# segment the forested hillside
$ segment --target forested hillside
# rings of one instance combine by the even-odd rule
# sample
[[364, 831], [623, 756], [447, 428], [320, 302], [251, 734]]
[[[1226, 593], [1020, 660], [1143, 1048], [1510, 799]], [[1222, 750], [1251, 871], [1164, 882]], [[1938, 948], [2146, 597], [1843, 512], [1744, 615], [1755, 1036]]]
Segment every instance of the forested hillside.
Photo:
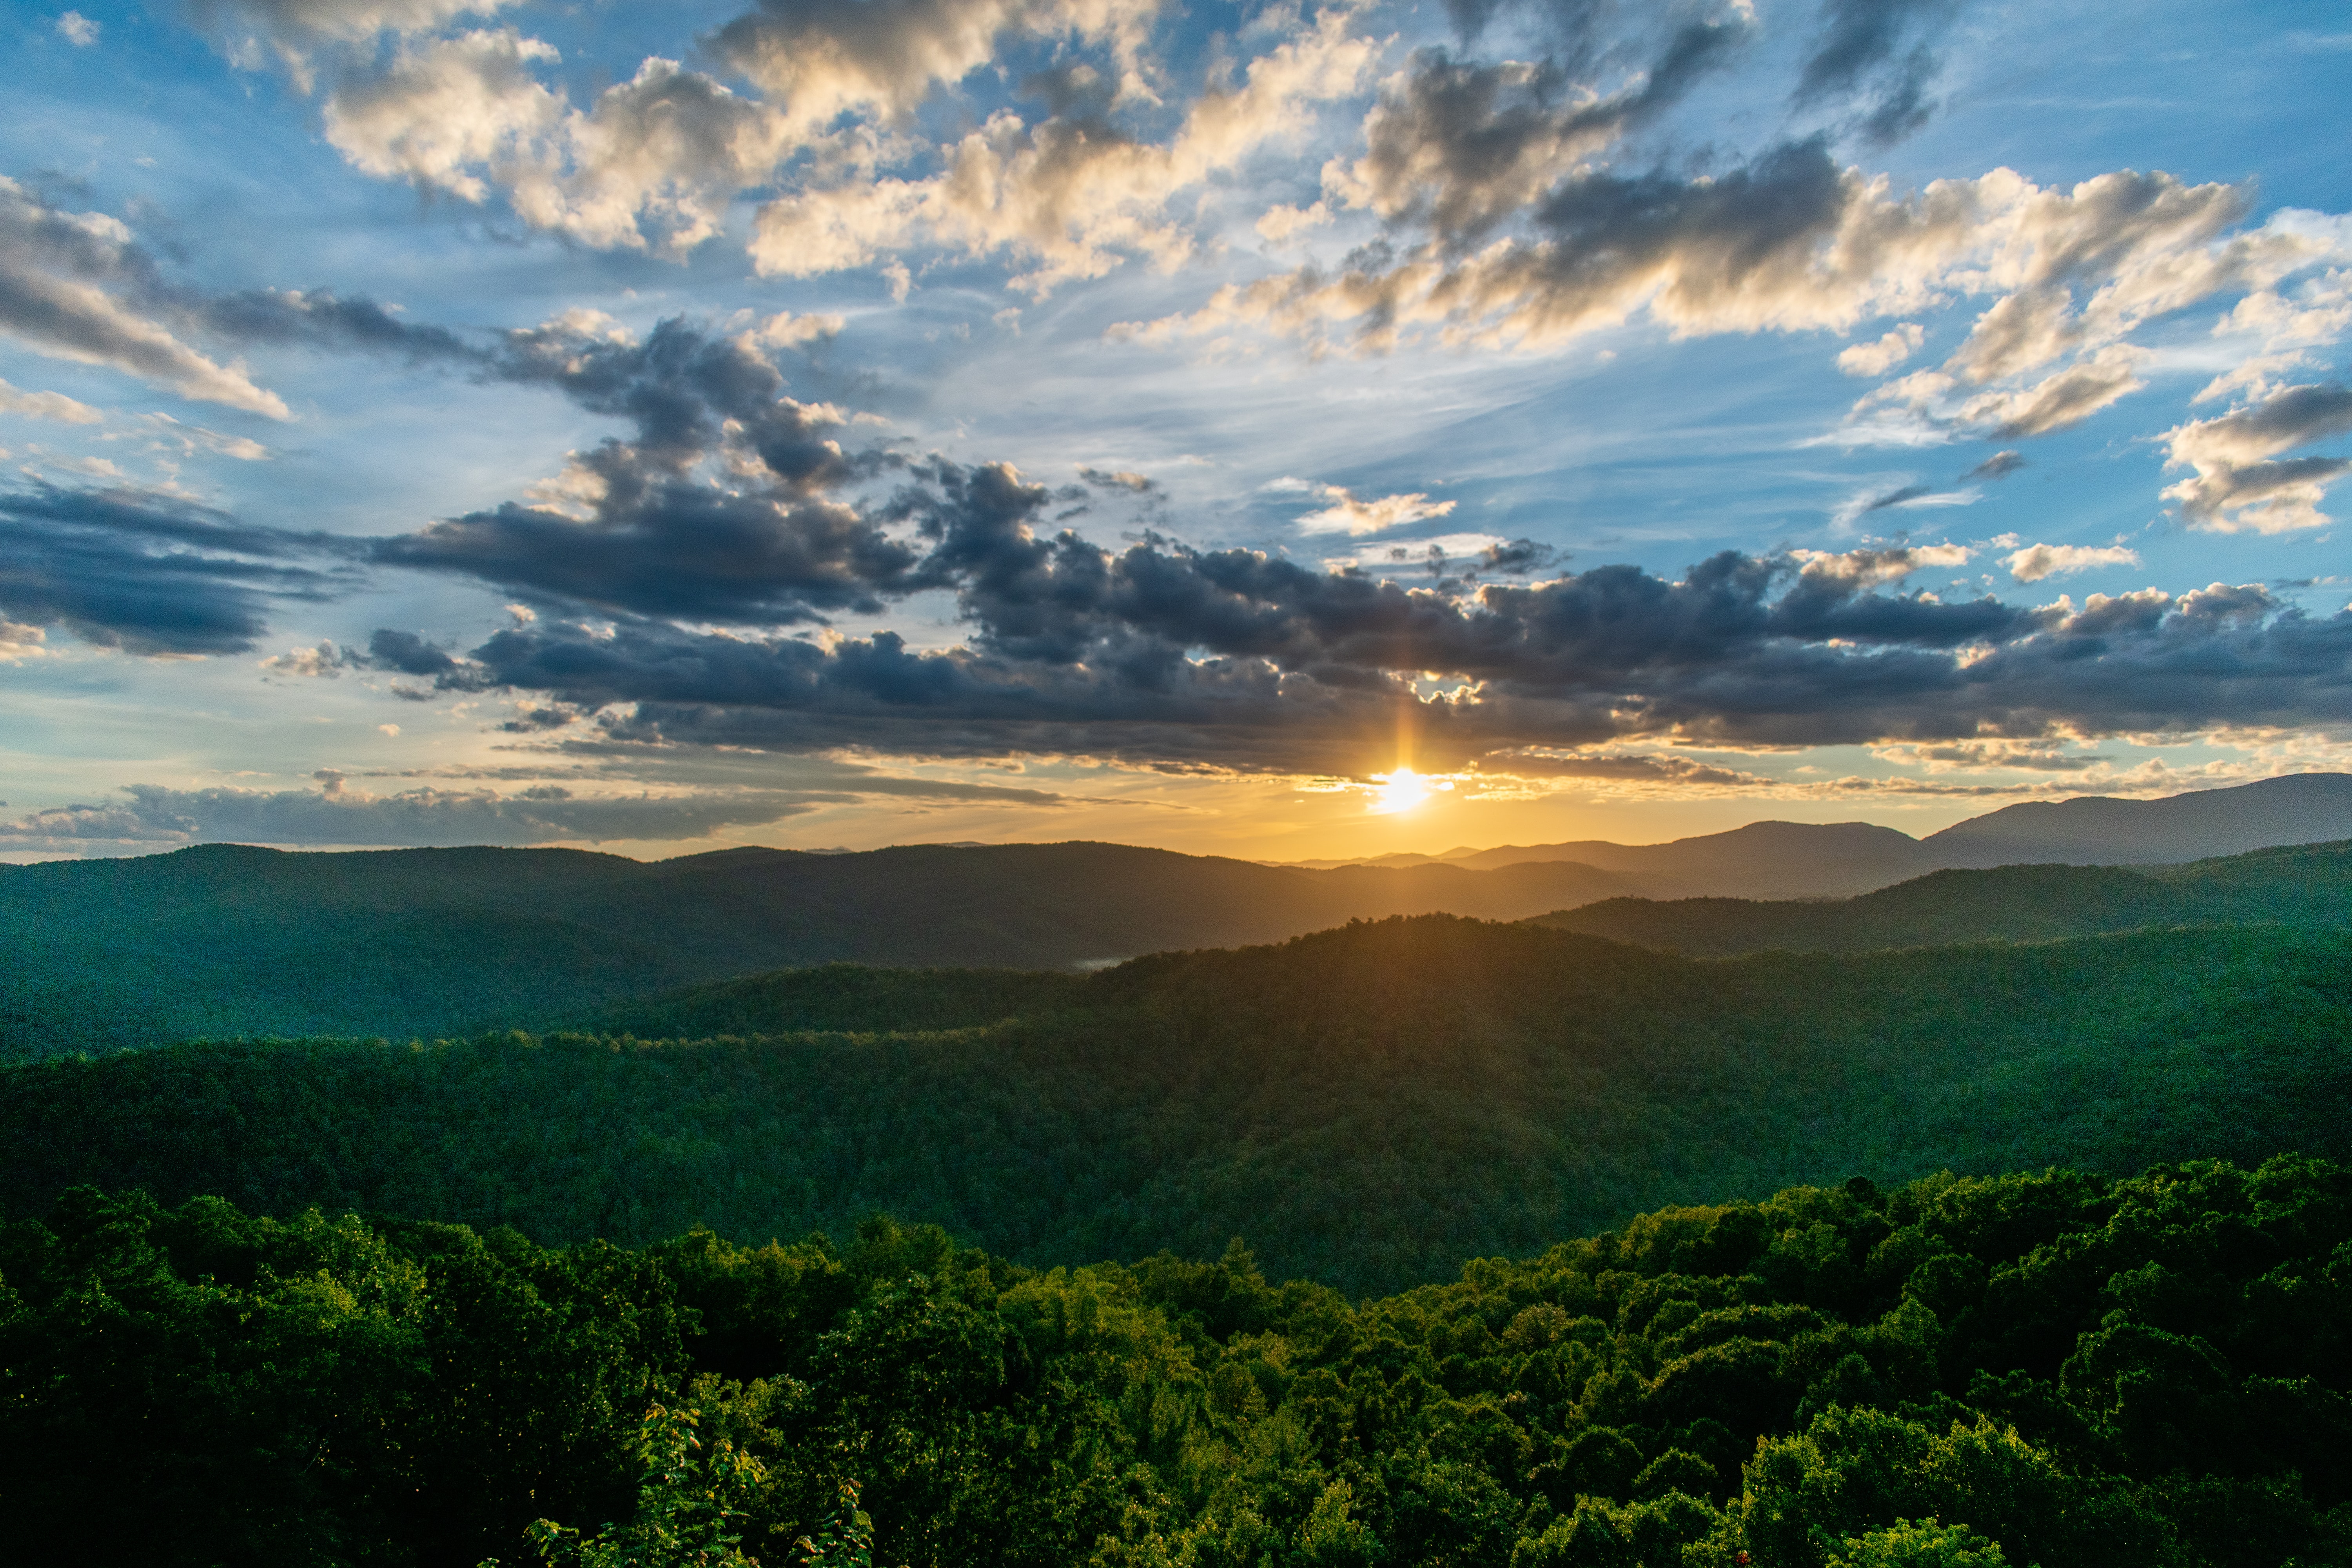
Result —
[[[1428, 917], [1350, 926], [1274, 947], [1156, 956], [1084, 978], [804, 972], [678, 999], [643, 1021], [731, 1028], [736, 1037], [688, 1041], [505, 1035], [434, 1045], [319, 1041], [186, 1046], [0, 1071], [0, 1200], [9, 1214], [38, 1212], [73, 1184], [142, 1184], [171, 1202], [205, 1193], [281, 1215], [312, 1204], [520, 1229], [542, 1240], [643, 1243], [702, 1222], [741, 1243], [851, 1226], [877, 1209], [934, 1223], [1026, 1265], [1213, 1249], [1243, 1234], [1277, 1272], [1359, 1290], [1396, 1289], [1659, 1205], [1863, 1173], [1889, 1184], [1943, 1167], [1975, 1173], [2063, 1162], [2116, 1171], [2193, 1155], [2257, 1160], [2283, 1147], [2352, 1156], [2352, 933], [2273, 928], [2168, 930], [2043, 944], [1698, 961], [1546, 929]], [[891, 1015], [963, 1027], [877, 1031]]]
[[207, 1037], [325, 1034], [425, 1036], [545, 1023], [692, 984], [789, 966], [842, 963], [1061, 969], [1157, 951], [1276, 941], [1360, 918], [1435, 911], [1504, 920], [1647, 888], [1643, 882], [1575, 865], [1311, 871], [1103, 844], [923, 846], [845, 856], [740, 848], [649, 864], [573, 850], [476, 848], [298, 855], [239, 846], [205, 846], [151, 858], [0, 867], [0, 1060]]
[[1852, 952], [1995, 940], [2030, 942], [2164, 926], [2267, 922], [2339, 929], [2352, 924], [2352, 841], [2263, 850], [2183, 866], [2142, 868], [2054, 865], [2011, 866], [1992, 869], [1940, 871], [1861, 896], [1838, 900], [1654, 900], [1619, 897], [1538, 917], [1534, 923], [1698, 955], [1721, 956], [1768, 950]]
[[1038, 1568], [2256, 1568], [2344, 1563], [2352, 1542], [2352, 1180], [2339, 1164], [2283, 1156], [2254, 1169], [2197, 1163], [2115, 1182], [2066, 1173], [1792, 1188], [1765, 1201], [1661, 1210], [1591, 1237], [1471, 1263], [1453, 1281], [1359, 1302], [1314, 1283], [1271, 1284], [1238, 1247], [1213, 1264], [1164, 1256], [1041, 1272], [884, 1220], [841, 1237], [743, 1248], [700, 1231], [632, 1252], [601, 1243], [550, 1250], [513, 1232], [301, 1215], [268, 1221], [209, 1198], [174, 1208], [87, 1190], [0, 1230], [0, 1549], [12, 1562], [162, 1568], [362, 1563], [431, 1568], [554, 1562]]

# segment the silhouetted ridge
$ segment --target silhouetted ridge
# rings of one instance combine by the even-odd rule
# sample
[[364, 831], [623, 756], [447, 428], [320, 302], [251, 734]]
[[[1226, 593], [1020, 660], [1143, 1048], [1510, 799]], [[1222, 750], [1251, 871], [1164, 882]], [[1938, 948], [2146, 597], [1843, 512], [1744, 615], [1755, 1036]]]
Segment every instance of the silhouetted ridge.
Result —
[[1614, 899], [1538, 917], [1534, 923], [1694, 954], [1717, 956], [1771, 949], [1849, 952], [1993, 940], [2032, 942], [2160, 926], [2270, 923], [2339, 928], [2352, 924], [2352, 841], [2256, 851], [2247, 855], [2143, 871], [2115, 868], [2038, 865], [1941, 871], [1843, 901]]

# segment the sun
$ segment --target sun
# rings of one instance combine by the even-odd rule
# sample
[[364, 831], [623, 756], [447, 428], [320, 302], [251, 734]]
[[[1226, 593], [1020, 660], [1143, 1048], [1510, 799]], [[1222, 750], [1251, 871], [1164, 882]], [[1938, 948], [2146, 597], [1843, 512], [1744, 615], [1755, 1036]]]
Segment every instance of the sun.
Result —
[[1425, 802], [1432, 793], [1432, 782], [1409, 767], [1401, 765], [1390, 773], [1371, 775], [1378, 783], [1372, 809], [1379, 814], [1399, 814], [1409, 811]]

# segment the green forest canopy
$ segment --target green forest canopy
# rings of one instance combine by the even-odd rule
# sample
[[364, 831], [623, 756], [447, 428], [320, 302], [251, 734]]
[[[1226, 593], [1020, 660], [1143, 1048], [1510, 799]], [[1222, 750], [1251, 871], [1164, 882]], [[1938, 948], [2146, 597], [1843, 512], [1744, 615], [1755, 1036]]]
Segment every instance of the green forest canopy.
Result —
[[1272, 1568], [1429, 1564], [1455, 1568], [2260, 1568], [2347, 1562], [2352, 1536], [2352, 1173], [2326, 1161], [2281, 1156], [2255, 1168], [2191, 1163], [2116, 1182], [2065, 1172], [1788, 1189], [1766, 1201], [1676, 1208], [1398, 1294], [1356, 1301], [1316, 1283], [1269, 1284], [1246, 1250], [1037, 1271], [954, 1243], [940, 1229], [872, 1220], [851, 1240], [742, 1247], [699, 1230], [635, 1251], [595, 1241], [551, 1250], [510, 1231], [301, 1213], [268, 1220], [211, 1197], [177, 1205], [84, 1188], [0, 1231], [0, 1502], [12, 1561], [109, 1565], [519, 1563], [569, 1528], [621, 1553], [666, 1531], [678, 1563], [730, 1536], [767, 1563], [797, 1562], [801, 1536], [854, 1537], [862, 1503], [878, 1563], [919, 1568]]
[[[1889, 1184], [1943, 1167], [1972, 1174], [2063, 1162], [2114, 1171], [2200, 1155], [2257, 1161], [2281, 1147], [2352, 1158], [2352, 933], [2275, 927], [2158, 931], [2044, 944], [1697, 961], [1556, 931], [1430, 917], [1355, 925], [1271, 948], [1155, 956], [1089, 977], [814, 969], [695, 994], [632, 1015], [642, 1036], [498, 1036], [429, 1045], [327, 1040], [196, 1045], [0, 1068], [0, 1205], [37, 1213], [73, 1184], [142, 1185], [171, 1203], [209, 1193], [278, 1215], [313, 1205], [520, 1229], [542, 1241], [647, 1243], [700, 1222], [737, 1243], [851, 1226], [877, 1209], [930, 1223], [1030, 1267], [1171, 1250], [1204, 1256], [1243, 1234], [1274, 1271], [1359, 1291], [1394, 1290], [1671, 1203], [1748, 1196], [1860, 1172]], [[890, 1033], [892, 1017], [938, 1026]]]

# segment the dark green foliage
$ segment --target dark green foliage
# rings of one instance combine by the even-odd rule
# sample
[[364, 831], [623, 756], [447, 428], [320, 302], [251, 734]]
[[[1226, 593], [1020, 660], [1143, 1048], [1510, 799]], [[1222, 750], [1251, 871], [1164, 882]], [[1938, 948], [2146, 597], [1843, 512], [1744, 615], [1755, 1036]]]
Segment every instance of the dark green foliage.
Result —
[[[684, 996], [650, 1015], [773, 1028], [900, 1007], [994, 1023], [922, 1034], [757, 1034], [691, 1043], [499, 1036], [432, 1046], [326, 1041], [183, 1047], [0, 1070], [0, 1205], [23, 1215], [79, 1183], [140, 1184], [171, 1202], [206, 1192], [278, 1215], [315, 1204], [639, 1246], [701, 1223], [739, 1242], [848, 1226], [877, 1208], [933, 1223], [1029, 1266], [1169, 1250], [1200, 1256], [1244, 1233], [1275, 1271], [1367, 1292], [1447, 1276], [1470, 1256], [1517, 1252], [1666, 1203], [1768, 1193], [1860, 1170], [1889, 1184], [1942, 1167], [1972, 1173], [2064, 1161], [2113, 1170], [2201, 1154], [2255, 1160], [2277, 1146], [2352, 1156], [2352, 935], [2282, 928], [2155, 931], [2059, 943], [1699, 962], [1544, 929], [1431, 918], [1351, 926], [1274, 948], [1156, 956], [1088, 977], [808, 972]], [[1695, 1278], [1759, 1271], [1788, 1298], [1850, 1308], [1868, 1284], [1843, 1253], [1770, 1252], [1735, 1221], [1671, 1267]], [[1769, 1415], [1788, 1390], [1758, 1375], [1723, 1318], [1709, 1317], [1665, 1387], [1696, 1415], [1724, 1400]], [[1929, 1259], [1921, 1289], [1939, 1314], [1986, 1289], [1963, 1258]], [[1991, 1238], [2041, 1235], [2052, 1216], [2026, 1211], [1981, 1218]], [[2078, 1331], [2017, 1313], [2005, 1331], [2026, 1342]], [[1867, 1366], [1834, 1387], [1870, 1393]], [[780, 1277], [761, 1289], [820, 1289]], [[1743, 1303], [1700, 1297], [1709, 1314]]]
[[1059, 1009], [1081, 999], [1084, 983], [1076, 975], [1034, 971], [979, 970], [891, 970], [833, 963], [810, 969], [782, 971], [689, 989], [602, 1010], [583, 1022], [599, 1033], [657, 1039], [696, 1039], [794, 1032], [922, 1032], [965, 1028]]
[[702, 1230], [633, 1254], [599, 1243], [547, 1250], [512, 1233], [303, 1215], [275, 1222], [203, 1198], [173, 1209], [84, 1189], [0, 1233], [0, 1559], [100, 1568], [358, 1563], [431, 1568], [530, 1561], [1121, 1568], [2177, 1568], [2345, 1564], [2352, 1549], [2352, 1172], [2322, 1160], [2279, 1156], [2255, 1168], [2195, 1162], [2112, 1182], [2068, 1173], [1791, 1188], [1762, 1202], [1666, 1209], [1519, 1260], [1477, 1259], [1454, 1281], [1357, 1303], [1313, 1283], [1270, 1284], [1238, 1242], [1213, 1265], [1170, 1257], [1039, 1272], [954, 1244], [938, 1229], [870, 1220], [845, 1249], [824, 1238], [740, 1247]]
[[1643, 886], [1581, 865], [1307, 870], [1105, 844], [919, 846], [836, 856], [742, 847], [651, 864], [566, 849], [465, 848], [298, 854], [242, 846], [201, 846], [162, 856], [0, 868], [0, 1060], [151, 1045], [193, 1037], [320, 1034], [404, 1037], [576, 1021], [618, 1002], [781, 966], [838, 963], [1059, 969], [1153, 951], [1278, 940], [1357, 917], [1438, 910], [1510, 920]]
[[2352, 841], [2278, 848], [2179, 866], [2129, 869], [2118, 867], [2024, 865], [1981, 870], [1942, 870], [1853, 899], [1769, 901], [1706, 897], [1663, 901], [1622, 896], [1538, 917], [1532, 922], [1701, 956], [1726, 956], [1768, 950], [1852, 952], [1988, 941], [2033, 942], [2168, 926], [2271, 923], [2334, 929], [2352, 924]]

